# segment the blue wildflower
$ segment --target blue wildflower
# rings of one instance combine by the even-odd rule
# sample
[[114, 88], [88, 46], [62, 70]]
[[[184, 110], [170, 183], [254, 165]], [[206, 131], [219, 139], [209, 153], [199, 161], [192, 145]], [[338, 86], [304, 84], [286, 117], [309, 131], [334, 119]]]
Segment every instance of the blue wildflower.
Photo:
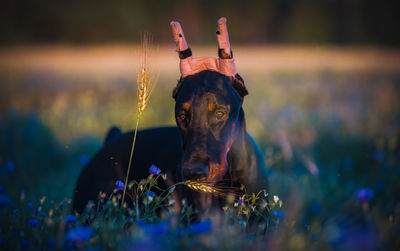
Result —
[[1, 194], [4, 190], [4, 188], [1, 184], [0, 186], [0, 192]]
[[377, 184], [376, 185], [377, 190], [380, 191], [384, 189], [384, 181], [382, 180], [378, 180]]
[[243, 206], [244, 204], [244, 202], [242, 198], [239, 198], [238, 203], [238, 204]]
[[332, 223], [331, 223], [326, 226], [324, 226], [324, 235], [327, 237], [325, 237], [328, 243], [332, 244], [336, 244], [342, 241], [345, 236], [345, 233], [342, 233], [343, 229], [342, 229], [338, 226]]
[[9, 173], [13, 173], [15, 170], [15, 166], [14, 162], [10, 159], [6, 159], [6, 166], [8, 170]]
[[167, 233], [169, 230], [169, 224], [166, 222], [161, 222], [157, 224], [150, 224], [146, 223], [143, 221], [139, 221], [135, 223], [146, 233], [152, 235], [158, 235]]
[[36, 227], [40, 225], [40, 222], [36, 219], [30, 219], [29, 218], [28, 223], [31, 227]]
[[66, 215], [64, 218], [64, 223], [65, 223], [67, 224], [76, 222], [77, 219], [76, 216], [72, 215]]
[[3, 207], [8, 205], [8, 203], [9, 205], [11, 201], [11, 197], [7, 195], [0, 195], [0, 207]]
[[373, 156], [374, 160], [376, 160], [378, 162], [382, 162], [384, 160], [385, 156], [385, 152], [383, 150], [377, 149], [373, 152]]
[[24, 189], [22, 190], [21, 191], [20, 196], [20, 200], [23, 201], [25, 200], [26, 194]]
[[155, 195], [156, 194], [152, 191], [146, 191], [145, 194], [147, 197], [154, 197]]
[[55, 239], [51, 237], [50, 237], [47, 242], [47, 246], [52, 249], [56, 247], [57, 243]]
[[28, 202], [27, 205], [30, 209], [33, 209], [33, 204], [30, 202]]
[[190, 228], [190, 232], [193, 234], [199, 234], [210, 233], [212, 230], [212, 225], [211, 221], [202, 221], [197, 223], [191, 224]]
[[118, 189], [123, 190], [124, 190], [125, 185], [121, 180], [117, 180], [115, 184]]
[[255, 240], [255, 235], [253, 234], [245, 234], [246, 239], [253, 241]]
[[361, 188], [356, 191], [355, 195], [359, 201], [360, 200], [362, 202], [366, 202], [370, 200], [374, 195], [374, 191], [370, 188]]
[[66, 240], [71, 241], [75, 243], [82, 243], [88, 241], [91, 237], [93, 233], [93, 229], [90, 227], [86, 227], [81, 226], [74, 228], [69, 231], [66, 236]]
[[343, 167], [346, 171], [350, 171], [352, 170], [354, 166], [354, 162], [352, 158], [350, 157], [348, 157], [344, 159]]
[[245, 228], [247, 224], [246, 221], [242, 220], [239, 221], [239, 225], [241, 228]]
[[161, 171], [157, 166], [153, 165], [151, 165], [149, 169], [150, 174], [157, 175], [158, 175], [162, 172]]
[[89, 163], [89, 159], [90, 160], [88, 155], [86, 154], [82, 154], [79, 156], [79, 160], [82, 165], [85, 165]]
[[210, 233], [212, 230], [212, 225], [211, 221], [203, 221], [195, 223], [194, 223], [189, 226], [191, 227], [180, 229], [178, 229], [178, 235], [200, 234]]
[[21, 247], [24, 249], [28, 249], [30, 246], [30, 242], [28, 240], [24, 239], [22, 240], [21, 241]]
[[317, 202], [315, 202], [311, 204], [311, 209], [313, 213], [317, 214], [321, 212], [322, 210], [323, 209], [321, 204]]
[[277, 211], [273, 211], [273, 215], [277, 218], [281, 219], [285, 218], [285, 214], [282, 212]]

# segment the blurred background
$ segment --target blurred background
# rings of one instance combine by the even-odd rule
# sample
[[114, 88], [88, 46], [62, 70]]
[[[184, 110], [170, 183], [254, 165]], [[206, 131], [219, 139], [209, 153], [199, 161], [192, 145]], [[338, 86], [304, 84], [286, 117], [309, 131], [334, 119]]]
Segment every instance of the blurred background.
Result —
[[214, 37], [206, 35], [215, 29], [215, 20], [221, 16], [229, 17], [230, 31], [230, 36], [234, 43], [291, 43], [366, 44], [395, 45], [400, 42], [400, 35], [398, 31], [398, 17], [395, 2], [383, 1], [378, 3], [372, 0], [324, 0], [320, 1], [300, 0], [233, 1], [223, 0], [216, 1], [208, 0], [180, 0], [158, 1], [154, 0], [142, 1], [131, 0], [107, 1], [63, 1], [39, 0], [34, 2], [27, 0], [10, 0], [2, 2], [1, 15], [1, 44], [41, 42], [48, 43], [66, 42], [79, 44], [92, 43], [127, 42], [139, 42], [141, 31], [150, 31], [160, 43], [170, 43], [171, 35], [167, 27], [170, 21], [176, 19], [183, 22], [187, 34], [194, 42], [204, 44], [214, 43]]
[[217, 18], [227, 16], [231, 43], [239, 72], [245, 80], [249, 93], [244, 102], [248, 131], [254, 136], [265, 157], [270, 178], [271, 192], [282, 199], [285, 225], [279, 230], [279, 237], [272, 240], [272, 246], [297, 250], [313, 248], [360, 248], [364, 250], [399, 247], [400, 221], [400, 141], [400, 34], [398, 30], [399, 16], [394, 2], [363, 0], [325, 0], [321, 1], [299, 0], [235, 1], [224, 0], [160, 1], [49, 1], [6, 0], [1, 3], [0, 14], [0, 184], [0, 192], [11, 196], [11, 203], [16, 202], [23, 193], [29, 201], [44, 196], [57, 200], [71, 198], [74, 185], [81, 169], [101, 146], [107, 130], [115, 124], [127, 132], [134, 127], [136, 114], [136, 72], [140, 63], [140, 38], [144, 32], [152, 33], [154, 46], [150, 58], [150, 73], [157, 81], [157, 86], [140, 123], [141, 128], [174, 124], [172, 91], [179, 77], [178, 60], [169, 27], [170, 20], [180, 21], [194, 56], [217, 56], [215, 32]]

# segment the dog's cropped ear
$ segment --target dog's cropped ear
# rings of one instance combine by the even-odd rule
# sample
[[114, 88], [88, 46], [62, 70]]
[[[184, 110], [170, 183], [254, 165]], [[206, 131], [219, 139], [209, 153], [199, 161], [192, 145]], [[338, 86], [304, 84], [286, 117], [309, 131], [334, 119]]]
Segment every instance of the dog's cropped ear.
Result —
[[248, 92], [245, 86], [244, 81], [240, 75], [238, 74], [236, 74], [235, 77], [232, 78], [231, 85], [234, 89], [239, 95], [242, 100], [243, 100], [246, 95], [248, 95]]
[[174, 99], [175, 101], [177, 96], [177, 95], [180, 90], [182, 86], [182, 77], [179, 81], [178, 79], [177, 86], [173, 89], [172, 96]]

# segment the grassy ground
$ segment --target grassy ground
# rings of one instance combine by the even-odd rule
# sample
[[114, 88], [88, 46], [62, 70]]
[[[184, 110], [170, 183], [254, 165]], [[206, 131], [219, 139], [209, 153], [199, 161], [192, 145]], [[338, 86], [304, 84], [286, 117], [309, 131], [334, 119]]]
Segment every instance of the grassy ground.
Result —
[[[244, 104], [248, 129], [263, 151], [270, 172], [271, 194], [279, 195], [283, 202], [284, 223], [267, 242], [270, 248], [301, 250], [318, 249], [365, 249], [398, 248], [400, 244], [396, 237], [400, 230], [400, 186], [397, 181], [400, 174], [399, 134], [400, 114], [400, 53], [396, 50], [373, 48], [331, 48], [239, 47], [235, 52], [239, 72], [245, 80], [249, 93]], [[86, 160], [100, 148], [106, 130], [114, 124], [128, 131], [134, 126], [136, 106], [136, 68], [138, 63], [134, 47], [117, 46], [113, 47], [52, 47], [14, 48], [0, 50], [0, 183], [4, 188], [2, 194], [11, 196], [10, 209], [20, 203], [21, 190], [26, 192], [24, 202], [36, 201], [43, 196], [59, 201], [71, 197], [75, 181]], [[140, 124], [141, 128], [174, 124], [171, 93], [178, 77], [178, 62], [174, 51], [161, 47], [153, 55], [153, 75], [158, 77], [158, 85]], [[194, 48], [195, 55], [214, 55], [211, 48]], [[0, 238], [7, 231], [2, 228]], [[237, 244], [245, 245], [246, 241]]]

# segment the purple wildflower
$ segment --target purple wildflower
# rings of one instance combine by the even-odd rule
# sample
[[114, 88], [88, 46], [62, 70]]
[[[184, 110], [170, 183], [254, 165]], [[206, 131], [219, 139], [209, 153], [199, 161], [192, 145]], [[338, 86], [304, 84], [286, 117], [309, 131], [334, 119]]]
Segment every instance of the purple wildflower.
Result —
[[147, 197], [154, 197], [155, 195], [156, 194], [152, 191], [146, 191], [145, 194]]
[[243, 206], [244, 204], [244, 202], [242, 198], [239, 198], [238, 203], [238, 204]]
[[285, 218], [285, 214], [282, 212], [277, 211], [273, 211], [273, 215], [277, 218], [281, 219]]
[[36, 219], [30, 219], [29, 218], [28, 223], [31, 227], [36, 227], [40, 225], [40, 222]]
[[79, 244], [88, 241], [91, 237], [93, 233], [93, 229], [90, 227], [86, 227], [80, 226], [73, 229], [72, 229], [67, 233], [66, 238], [69, 241], [71, 241], [77, 244]]
[[162, 172], [161, 171], [157, 166], [153, 165], [151, 165], [149, 169], [150, 174], [157, 175], [158, 175]]
[[125, 185], [124, 184], [121, 180], [117, 180], [115, 184], [118, 189], [123, 190], [124, 190]]
[[374, 195], [374, 191], [370, 188], [361, 188], [357, 190], [355, 194], [358, 200], [360, 200], [362, 202], [368, 202]]
[[0, 195], [0, 207], [3, 207], [8, 205], [8, 203], [9, 205], [11, 201], [11, 197], [7, 195]]
[[65, 223], [67, 224], [76, 222], [77, 219], [76, 216], [72, 215], [66, 215], [64, 218], [64, 223]]

